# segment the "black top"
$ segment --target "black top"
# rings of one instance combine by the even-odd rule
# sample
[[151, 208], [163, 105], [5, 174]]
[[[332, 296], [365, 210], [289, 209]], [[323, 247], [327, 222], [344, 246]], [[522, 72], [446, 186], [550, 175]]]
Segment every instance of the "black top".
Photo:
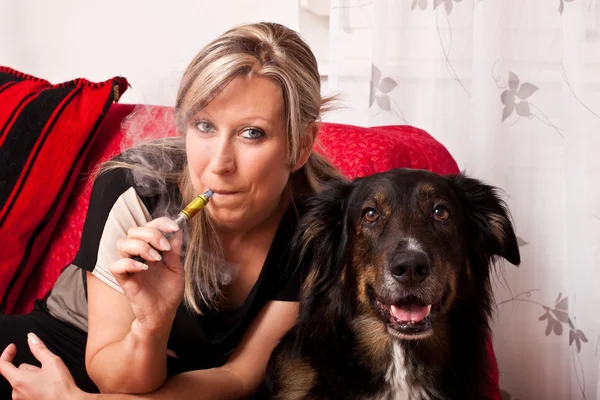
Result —
[[[301, 269], [288, 265], [288, 247], [297, 223], [300, 207], [290, 207], [281, 221], [257, 281], [242, 306], [237, 309], [228, 311], [203, 310], [204, 315], [198, 315], [186, 308], [183, 304], [179, 306], [172, 328], [168, 347], [177, 354], [177, 360], [169, 356], [168, 369], [169, 376], [186, 371], [222, 366], [241, 339], [248, 327], [264, 305], [270, 300], [297, 301], [300, 284]], [[95, 270], [99, 245], [109, 214], [122, 194], [132, 187], [151, 215], [161, 200], [161, 196], [169, 196], [179, 205], [182, 196], [175, 185], [169, 185], [165, 194], [151, 196], [141, 195], [144, 190], [139, 190], [130, 172], [125, 169], [116, 169], [99, 176], [93, 187], [88, 212], [83, 229], [80, 248], [73, 263], [81, 268], [91, 271]]]

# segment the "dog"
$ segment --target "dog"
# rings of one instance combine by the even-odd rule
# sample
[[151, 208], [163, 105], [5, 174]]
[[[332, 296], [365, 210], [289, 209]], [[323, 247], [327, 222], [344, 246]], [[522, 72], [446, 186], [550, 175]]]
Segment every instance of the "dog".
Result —
[[310, 199], [291, 245], [292, 259], [305, 266], [297, 323], [282, 339], [272, 354], [267, 369], [265, 383], [268, 398], [279, 400], [306, 399], [389, 400], [483, 399], [488, 388], [488, 354], [489, 324], [493, 310], [491, 274], [502, 257], [514, 265], [520, 265], [520, 254], [509, 210], [495, 188], [463, 174], [445, 176], [422, 170], [396, 169], [347, 182], [336, 182]]

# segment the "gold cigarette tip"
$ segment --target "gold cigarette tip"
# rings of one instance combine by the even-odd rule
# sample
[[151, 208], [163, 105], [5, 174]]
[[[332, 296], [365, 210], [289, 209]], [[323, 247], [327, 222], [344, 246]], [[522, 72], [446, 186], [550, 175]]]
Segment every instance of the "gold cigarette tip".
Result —
[[185, 208], [182, 212], [188, 219], [192, 218], [193, 216], [203, 208], [204, 208], [214, 193], [212, 190], [209, 190], [194, 198]]

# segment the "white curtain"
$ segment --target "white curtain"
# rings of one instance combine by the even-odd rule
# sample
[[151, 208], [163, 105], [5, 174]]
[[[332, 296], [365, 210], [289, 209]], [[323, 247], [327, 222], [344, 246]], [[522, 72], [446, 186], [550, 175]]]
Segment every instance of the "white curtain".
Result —
[[495, 282], [497, 313], [494, 324], [494, 342], [499, 364], [501, 388], [506, 399], [600, 399], [598, 346], [600, 341], [600, 107], [600, 1], [589, 0], [331, 0], [327, 92], [341, 94], [344, 107], [328, 119], [358, 125], [410, 124], [424, 129], [445, 145], [465, 171], [503, 189], [514, 218], [522, 256], [521, 267], [504, 264], [504, 272]]

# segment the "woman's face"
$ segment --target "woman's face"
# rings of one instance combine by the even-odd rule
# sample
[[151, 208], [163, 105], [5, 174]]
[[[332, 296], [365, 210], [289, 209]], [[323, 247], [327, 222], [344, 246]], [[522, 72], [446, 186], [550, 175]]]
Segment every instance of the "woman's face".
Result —
[[233, 80], [212, 102], [190, 119], [186, 136], [186, 151], [192, 184], [198, 194], [210, 188], [215, 192], [207, 208], [218, 225], [235, 229], [247, 229], [260, 224], [275, 213], [281, 200], [291, 169], [287, 162], [287, 137], [282, 90], [269, 79], [258, 77], [238, 77]]

